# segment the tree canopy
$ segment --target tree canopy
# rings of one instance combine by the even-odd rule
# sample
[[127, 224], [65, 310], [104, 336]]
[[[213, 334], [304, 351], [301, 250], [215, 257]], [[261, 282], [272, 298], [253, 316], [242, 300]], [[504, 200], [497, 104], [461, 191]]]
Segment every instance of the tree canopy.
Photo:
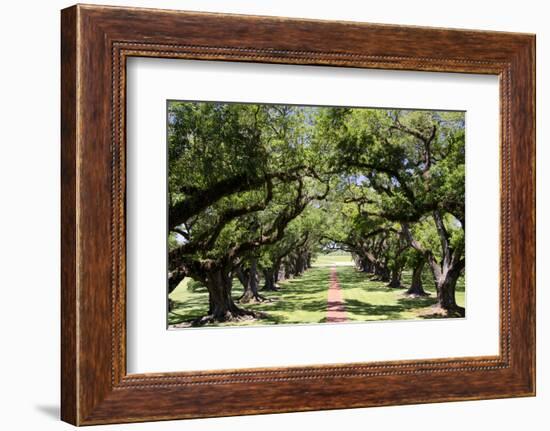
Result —
[[[231, 296], [231, 281], [236, 275], [245, 285], [244, 299], [262, 300], [254, 281], [257, 273], [262, 273], [267, 291], [277, 289], [277, 277], [304, 272], [315, 254], [324, 250], [343, 249], [353, 253], [358, 269], [373, 273], [393, 287], [399, 287], [402, 269], [422, 270], [426, 263], [432, 272], [440, 307], [453, 314], [464, 315], [464, 310], [453, 300], [457, 277], [464, 271], [465, 193], [464, 113], [453, 112], [194, 102], [170, 102], [168, 110], [169, 289], [173, 289], [184, 277], [191, 277], [207, 286], [210, 298], [209, 319], [220, 321], [240, 318], [254, 313], [235, 304]], [[423, 294], [417, 280], [410, 293]]]

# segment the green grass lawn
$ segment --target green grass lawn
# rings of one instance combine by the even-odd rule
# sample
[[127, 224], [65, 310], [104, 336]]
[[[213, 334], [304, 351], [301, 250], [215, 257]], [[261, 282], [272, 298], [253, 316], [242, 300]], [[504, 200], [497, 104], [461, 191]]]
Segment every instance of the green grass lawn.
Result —
[[[343, 292], [348, 319], [352, 321], [390, 320], [423, 319], [430, 315], [429, 308], [437, 302], [434, 285], [430, 274], [427, 270], [423, 275], [424, 290], [431, 296], [414, 298], [404, 296], [405, 289], [398, 289], [388, 288], [385, 283], [371, 280], [369, 276], [357, 271], [352, 267], [337, 267], [339, 282]], [[456, 298], [458, 305], [464, 306], [465, 295], [463, 278], [461, 278], [457, 286]], [[411, 273], [403, 273], [402, 282], [404, 286], [410, 285]]]
[[333, 253], [335, 254], [319, 255], [313, 264], [313, 267], [338, 265], [353, 265], [353, 261], [350, 254], [337, 254]]
[[[320, 267], [311, 269], [298, 278], [291, 279], [280, 283], [281, 290], [273, 292], [260, 292], [269, 300], [264, 302], [241, 305], [247, 308], [266, 312], [269, 317], [260, 321], [246, 321], [215, 324], [215, 326], [241, 326], [245, 325], [272, 324], [320, 323], [325, 320], [327, 307], [330, 267]], [[207, 314], [208, 308], [208, 294], [205, 288], [201, 286], [193, 291], [188, 289], [188, 279], [184, 279], [176, 289], [170, 294], [170, 298], [174, 303], [174, 307], [168, 315], [168, 324], [174, 324], [184, 322]], [[242, 292], [242, 287], [239, 282], [235, 280], [233, 286], [233, 295], [235, 299], [239, 298]]]
[[[265, 312], [269, 316], [259, 321], [247, 321], [216, 324], [215, 326], [240, 326], [264, 324], [296, 324], [323, 323], [326, 319], [330, 267], [335, 263], [340, 285], [343, 291], [347, 316], [350, 321], [393, 320], [420, 319], [429, 317], [430, 307], [436, 302], [433, 282], [427, 269], [424, 274], [424, 289], [432, 295], [422, 298], [411, 298], [404, 296], [405, 289], [394, 289], [386, 287], [385, 283], [374, 281], [366, 274], [357, 272], [353, 266], [350, 257], [345, 255], [324, 255], [319, 257], [313, 267], [300, 277], [280, 283], [281, 290], [274, 292], [261, 292], [269, 300], [262, 303], [241, 305], [244, 307]], [[175, 305], [168, 315], [169, 325], [185, 322], [207, 314], [208, 308], [208, 294], [205, 288], [192, 282], [193, 289], [189, 289], [189, 279], [184, 279], [169, 296]], [[457, 286], [457, 304], [464, 306], [465, 295], [464, 290], [464, 281], [462, 276]], [[242, 294], [242, 287], [235, 279], [233, 289], [235, 300]], [[409, 285], [411, 273], [404, 273], [402, 279], [404, 286]]]

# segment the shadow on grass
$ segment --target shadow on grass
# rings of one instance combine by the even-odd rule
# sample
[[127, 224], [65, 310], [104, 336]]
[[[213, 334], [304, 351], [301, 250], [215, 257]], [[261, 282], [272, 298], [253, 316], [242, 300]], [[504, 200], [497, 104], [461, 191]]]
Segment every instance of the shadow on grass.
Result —
[[280, 283], [280, 289], [271, 296], [273, 302], [254, 304], [249, 308], [266, 312], [269, 316], [261, 323], [319, 323], [325, 316], [327, 305], [327, 298], [329, 278], [329, 268], [315, 268], [309, 270], [301, 276]]
[[424, 297], [409, 297], [404, 295], [408, 287], [407, 278], [403, 278], [403, 284], [401, 288], [389, 288], [387, 283], [373, 280], [369, 274], [363, 273], [351, 268], [343, 268], [338, 270], [338, 277], [344, 293], [346, 310], [352, 319], [361, 321], [374, 320], [396, 320], [416, 318], [424, 318], [424, 316], [417, 313], [437, 303], [435, 295]]
[[397, 289], [387, 287], [385, 282], [373, 280], [371, 274], [364, 273], [352, 268], [342, 268], [338, 270], [339, 285], [343, 289], [353, 288], [361, 286], [370, 292], [389, 292], [394, 291]]
[[[423, 271], [422, 275], [422, 279], [423, 285], [425, 290], [435, 292], [435, 288], [434, 279], [430, 269], [426, 265]], [[412, 279], [412, 271], [403, 271], [401, 280], [403, 285], [410, 286]], [[457, 281], [456, 288], [456, 292], [465, 292], [465, 278], [462, 274]]]
[[[432, 295], [428, 297], [409, 297], [403, 295], [410, 284], [411, 278], [410, 272], [404, 272], [402, 279], [403, 288], [390, 288], [383, 282], [372, 280], [368, 274], [356, 271], [353, 267], [337, 267], [338, 280], [344, 294], [346, 311], [351, 319], [356, 321], [383, 320], [424, 319], [442, 317], [437, 315], [430, 315], [429, 308], [437, 302], [431, 273], [426, 269], [423, 275], [424, 289]], [[240, 307], [265, 313], [265, 318], [242, 324], [247, 325], [325, 323], [331, 267], [314, 267], [298, 277], [280, 282], [280, 289], [274, 292], [266, 291], [260, 293], [268, 300], [260, 303], [239, 304]], [[202, 286], [195, 286], [193, 290], [178, 287], [178, 292], [171, 296], [173, 307], [168, 316], [169, 325], [191, 321], [208, 313], [208, 291]], [[244, 289], [236, 279], [233, 284], [233, 296], [236, 302]], [[461, 276], [457, 291], [464, 290], [464, 280]], [[241, 325], [241, 323], [229, 322], [221, 325]], [[218, 324], [209, 324], [206, 326], [218, 326]]]
[[398, 305], [389, 305], [385, 304], [375, 305], [362, 301], [354, 299], [350, 299], [345, 302], [346, 311], [357, 316], [369, 317], [384, 316], [388, 319], [398, 319], [401, 313], [407, 309], [405, 307]]
[[[280, 289], [274, 292], [262, 291], [262, 295], [266, 298], [265, 302], [238, 305], [243, 308], [266, 313], [265, 317], [255, 322], [259, 324], [304, 323], [319, 323], [326, 311], [327, 303], [327, 295], [329, 279], [329, 268], [314, 268], [300, 276], [279, 283]], [[168, 324], [172, 325], [191, 321], [208, 313], [208, 293], [205, 287], [196, 285], [192, 291], [187, 289], [176, 296], [172, 295], [172, 311], [168, 313]], [[242, 292], [242, 287], [238, 281], [234, 281], [232, 295], [236, 303]], [[313, 315], [314, 313], [323, 314], [317, 318]], [[303, 315], [310, 312], [308, 316]], [[217, 326], [210, 324], [206, 326]]]
[[435, 305], [437, 303], [437, 299], [432, 296], [427, 296], [423, 297], [407, 297], [399, 298], [398, 301], [399, 304], [405, 307], [406, 310], [408, 310], [420, 308], [424, 308]]

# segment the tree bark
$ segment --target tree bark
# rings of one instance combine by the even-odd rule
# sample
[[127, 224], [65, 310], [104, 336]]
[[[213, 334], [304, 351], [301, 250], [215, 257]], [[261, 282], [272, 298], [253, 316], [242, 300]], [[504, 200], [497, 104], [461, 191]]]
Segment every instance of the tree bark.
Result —
[[240, 319], [245, 316], [255, 316], [254, 312], [240, 308], [236, 305], [231, 296], [232, 290], [232, 278], [229, 272], [221, 268], [213, 268], [206, 272], [205, 280], [205, 284], [209, 293], [209, 308], [208, 315], [198, 319], [193, 324], [199, 325], [213, 321], [222, 322]]
[[239, 279], [243, 285], [244, 289], [243, 293], [239, 299], [239, 302], [244, 304], [251, 302], [261, 302], [266, 299], [258, 293], [258, 280], [257, 261], [256, 257], [251, 260], [251, 265], [249, 269], [245, 272], [240, 268], [240, 275]]
[[283, 273], [284, 273], [283, 277], [284, 279], [288, 279], [292, 278], [292, 266], [289, 258], [287, 258], [284, 263], [283, 266]]
[[362, 259], [362, 271], [367, 273], [372, 274], [374, 270], [372, 263], [367, 259]]
[[277, 284], [280, 279], [281, 275], [281, 266], [282, 258], [279, 258], [276, 262], [273, 268], [273, 278], [274, 284], [276, 288], [278, 287]]
[[376, 277], [376, 280], [384, 282], [389, 282], [390, 280], [390, 272], [387, 266], [377, 263], [375, 265], [374, 273]]
[[418, 241], [414, 239], [407, 225], [402, 223], [403, 231], [412, 247], [421, 252], [425, 255], [433, 275], [437, 292], [438, 305], [450, 315], [465, 317], [465, 309], [456, 304], [455, 293], [456, 283], [465, 264], [463, 256], [463, 245], [453, 249], [450, 245], [449, 235], [444, 225], [442, 216], [438, 211], [434, 211], [433, 216], [441, 243], [442, 255], [441, 262], [438, 262], [431, 251], [423, 248]]
[[274, 291], [278, 290], [275, 284], [275, 272], [273, 268], [271, 268], [263, 270], [264, 279], [264, 285], [262, 289], [262, 290], [267, 291]]
[[444, 267], [443, 270], [434, 275], [436, 283], [438, 304], [441, 308], [445, 310], [450, 314], [455, 314], [461, 317], [465, 317], [465, 309], [462, 307], [457, 305], [455, 297], [456, 284], [462, 268], [457, 265], [449, 268]]
[[456, 304], [455, 293], [456, 283], [464, 266], [465, 262], [461, 255], [462, 249], [452, 249], [450, 245], [449, 236], [445, 228], [441, 215], [436, 211], [434, 211], [434, 218], [441, 242], [443, 252], [441, 262], [437, 262], [433, 254], [428, 253], [428, 262], [432, 270], [437, 292], [438, 305], [450, 315], [465, 316], [465, 309]]
[[410, 288], [405, 292], [409, 295], [420, 296], [427, 296], [428, 294], [424, 291], [423, 286], [422, 279], [422, 275], [425, 264], [425, 260], [421, 260], [413, 269], [412, 279]]
[[236, 268], [235, 273], [236, 276], [239, 281], [245, 290], [247, 289], [248, 283], [248, 273], [247, 275], [245, 268], [244, 270], [242, 266], [240, 266]]
[[401, 280], [402, 268], [396, 265], [391, 271], [391, 279], [388, 285], [388, 287], [393, 288], [400, 288], [401, 286]]
[[294, 263], [293, 274], [296, 278], [302, 275], [304, 271], [305, 265], [304, 255], [302, 253], [298, 253], [296, 257]]
[[275, 263], [272, 267], [264, 269], [263, 272], [265, 283], [262, 289], [268, 291], [275, 291], [279, 290], [279, 286], [276, 284], [279, 280], [281, 267], [281, 263], [282, 259], [280, 257]]
[[352, 253], [352, 258], [354, 262], [355, 268], [360, 271], [364, 271], [364, 261], [358, 254], [354, 253]]

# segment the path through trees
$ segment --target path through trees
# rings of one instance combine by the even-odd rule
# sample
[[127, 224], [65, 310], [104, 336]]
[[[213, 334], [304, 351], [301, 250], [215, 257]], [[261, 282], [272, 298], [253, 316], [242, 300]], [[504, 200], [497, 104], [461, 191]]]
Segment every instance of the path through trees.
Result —
[[[428, 296], [408, 296], [406, 287], [411, 281], [413, 272], [406, 270], [403, 275], [403, 287], [398, 289], [388, 287], [387, 283], [375, 280], [376, 277], [356, 270], [350, 256], [337, 256], [337, 258], [322, 255], [314, 262], [312, 267], [298, 277], [281, 281], [277, 291], [263, 292], [268, 301], [248, 303], [247, 307], [267, 316], [259, 321], [244, 319], [237, 321], [210, 323], [214, 325], [256, 325], [325, 323], [329, 322], [330, 303], [334, 303], [329, 294], [332, 283], [332, 266], [335, 271], [345, 314], [346, 322], [357, 322], [379, 320], [397, 320], [435, 318], [432, 306], [438, 304], [433, 284], [425, 283]], [[172, 328], [189, 327], [196, 318], [207, 314], [208, 293], [205, 287], [190, 281], [184, 281], [171, 295], [173, 310], [169, 314], [169, 322]], [[464, 305], [464, 279], [460, 278], [457, 285], [457, 303]], [[243, 288], [238, 280], [234, 280], [233, 294], [235, 302], [242, 294]], [[424, 280], [430, 280], [431, 274], [427, 267], [423, 275]]]
[[[168, 289], [171, 293], [185, 280], [192, 280], [208, 293], [203, 316], [195, 317], [194, 324], [207, 324], [274, 319], [268, 310], [282, 284], [307, 276], [315, 259], [330, 251], [337, 250], [351, 253], [358, 271], [370, 280], [400, 292], [403, 288], [414, 299], [430, 298], [445, 317], [465, 316], [464, 307], [457, 300], [457, 281], [463, 276], [465, 264], [464, 112], [454, 112], [190, 102], [170, 102], [168, 109], [168, 214]], [[421, 277], [427, 270], [432, 275], [427, 279]], [[405, 282], [404, 274], [415, 275]]]
[[338, 323], [347, 321], [347, 317], [345, 309], [345, 304], [342, 290], [339, 284], [336, 267], [332, 266], [330, 274], [330, 284], [328, 294], [328, 298], [327, 315], [326, 319], [327, 323]]

